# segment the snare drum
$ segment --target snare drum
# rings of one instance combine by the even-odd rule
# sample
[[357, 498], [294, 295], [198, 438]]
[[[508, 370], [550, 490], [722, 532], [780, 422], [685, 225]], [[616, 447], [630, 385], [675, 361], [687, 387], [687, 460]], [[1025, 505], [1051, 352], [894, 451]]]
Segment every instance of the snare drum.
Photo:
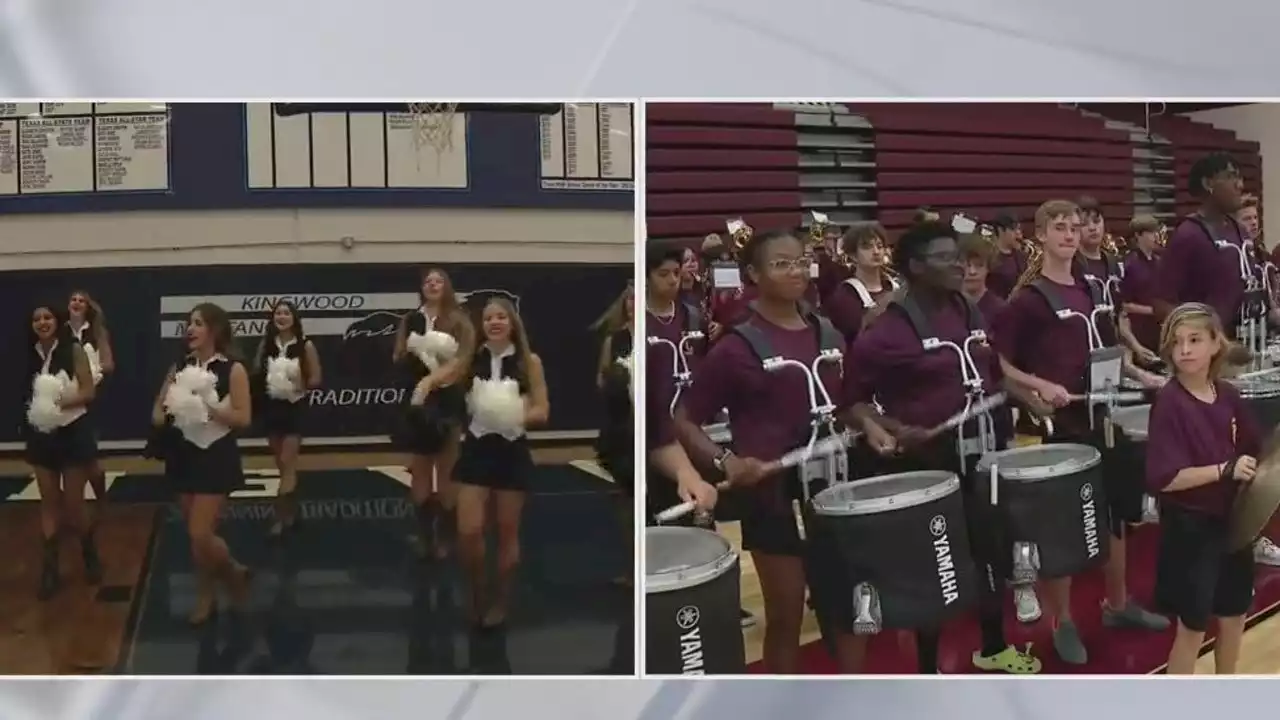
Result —
[[[1071, 444], [1044, 444], [1015, 448], [986, 455], [978, 463], [979, 478], [988, 478], [994, 464], [999, 475], [997, 498], [1008, 539], [1014, 544], [1013, 580], [1023, 581], [1035, 578], [1049, 579], [1069, 577], [1099, 565], [1107, 559], [1109, 548], [1108, 507], [1105, 495], [1100, 452], [1091, 446]], [[990, 482], [978, 482], [979, 496], [989, 503]]]
[[1268, 436], [1272, 431], [1280, 425], [1280, 376], [1273, 375], [1256, 378], [1238, 379], [1230, 381], [1239, 389], [1242, 397], [1252, 410], [1264, 436]]
[[814, 496], [812, 506], [838, 550], [854, 582], [855, 632], [869, 635], [882, 629], [933, 629], [972, 606], [978, 597], [979, 577], [972, 558], [963, 497], [957, 475], [942, 471], [925, 471], [886, 475], [833, 486]]
[[1105, 458], [1107, 491], [1111, 510], [1116, 516], [1113, 521], [1118, 520], [1128, 524], [1142, 523], [1145, 497], [1145, 461], [1151, 404], [1116, 407], [1110, 416], [1115, 430], [1115, 447], [1108, 450]]
[[1123, 390], [1127, 392], [1141, 392], [1144, 398], [1136, 403], [1130, 402], [1125, 402], [1119, 403], [1123, 406], [1138, 404], [1148, 405], [1153, 402], [1158, 390], [1145, 387], [1142, 382], [1134, 378], [1124, 377], [1121, 384]]
[[737, 553], [727, 540], [711, 531], [682, 527], [650, 527], [645, 530], [646, 672], [651, 675], [694, 675], [741, 674], [745, 672], [745, 654], [740, 615], [740, 570]]

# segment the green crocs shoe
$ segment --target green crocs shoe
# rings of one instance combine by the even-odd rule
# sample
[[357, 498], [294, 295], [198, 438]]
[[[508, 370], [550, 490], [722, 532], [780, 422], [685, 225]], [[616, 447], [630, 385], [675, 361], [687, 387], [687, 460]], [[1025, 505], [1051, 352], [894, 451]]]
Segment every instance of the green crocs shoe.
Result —
[[975, 667], [984, 671], [995, 671], [1018, 675], [1038, 674], [1042, 668], [1042, 661], [1031, 654], [1032, 643], [1028, 643], [1024, 651], [1020, 651], [1016, 646], [1010, 645], [1000, 652], [991, 656], [982, 656], [979, 650], [974, 652], [972, 658]]

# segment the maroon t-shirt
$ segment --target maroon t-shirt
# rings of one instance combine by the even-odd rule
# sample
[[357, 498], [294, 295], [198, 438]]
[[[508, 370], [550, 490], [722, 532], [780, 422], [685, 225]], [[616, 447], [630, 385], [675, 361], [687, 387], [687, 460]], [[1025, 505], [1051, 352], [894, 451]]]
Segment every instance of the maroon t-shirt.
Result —
[[988, 289], [1001, 298], [1008, 298], [1021, 275], [1025, 270], [1028, 264], [1028, 259], [1025, 252], [1016, 247], [1013, 251], [1007, 253], [1002, 251], [998, 252], [991, 265], [987, 280]]
[[[1016, 291], [1006, 307], [992, 320], [991, 343], [996, 352], [1022, 371], [1062, 386], [1070, 393], [1078, 394], [1086, 392], [1090, 353], [1088, 330], [1084, 321], [1076, 317], [1065, 319], [1058, 318], [1042, 294], [1028, 285]], [[1085, 280], [1078, 279], [1071, 285], [1063, 285], [1050, 281], [1066, 307], [1088, 317], [1094, 306]], [[1084, 403], [1073, 403], [1056, 411], [1053, 417], [1056, 430], [1071, 433], [1089, 432], [1088, 411]]]
[[818, 256], [819, 274], [812, 284], [816, 287], [816, 291], [821, 303], [825, 304], [830, 295], [848, 276], [848, 271], [846, 267], [832, 259], [830, 255], [824, 253]]
[[[1122, 294], [1125, 302], [1141, 305], [1151, 306], [1156, 299], [1156, 275], [1159, 258], [1154, 255], [1149, 257], [1136, 249], [1128, 255], [1124, 264], [1124, 277], [1122, 283]], [[1153, 315], [1139, 315], [1129, 314], [1131, 329], [1136, 339], [1147, 349], [1158, 352], [1160, 323]]]
[[[646, 444], [651, 450], [671, 443], [674, 437], [670, 421], [670, 406], [675, 388], [673, 373], [673, 351], [666, 343], [650, 344], [646, 341], [645, 346], [646, 404], [649, 433]], [[672, 342], [678, 348], [683, 334], [687, 328], [688, 318], [685, 307], [677, 302], [674, 315], [669, 318], [660, 318], [651, 312], [646, 312], [646, 332], [649, 336], [656, 337]], [[695, 341], [688, 344], [686, 356], [692, 369], [700, 342]]]
[[[842, 283], [830, 293], [823, 307], [824, 314], [830, 319], [832, 323], [845, 337], [848, 342], [852, 342], [861, 331], [865, 316], [870, 309], [855, 288], [847, 281]], [[893, 291], [894, 287], [887, 277], [882, 280], [881, 290], [873, 291], [868, 288], [868, 293], [872, 302], [878, 302], [883, 295]]]
[[982, 294], [982, 296], [976, 300], [976, 304], [981, 312], [988, 327], [993, 323], [994, 319], [1008, 304], [1004, 298], [989, 290]]
[[[807, 376], [793, 367], [768, 373], [745, 339], [727, 329], [724, 338], [713, 346], [694, 372], [692, 386], [683, 394], [682, 406], [691, 422], [701, 425], [712, 423], [723, 408], [727, 409], [735, 453], [745, 457], [774, 460], [808, 440], [810, 416]], [[763, 332], [775, 355], [812, 365], [819, 352], [818, 331], [811, 327], [794, 330], [781, 328], [753, 314], [748, 322]], [[840, 406], [839, 367], [824, 363], [823, 378], [834, 402]]]
[[1151, 409], [1146, 458], [1146, 483], [1152, 493], [1160, 493], [1161, 500], [1218, 517], [1227, 517], [1240, 485], [1231, 479], [1181, 491], [1166, 491], [1167, 487], [1184, 468], [1220, 465], [1244, 455], [1258, 456], [1261, 444], [1261, 433], [1255, 418], [1235, 387], [1224, 381], [1216, 382], [1217, 396], [1214, 402], [1206, 403], [1190, 394], [1178, 381], [1166, 384], [1157, 394]]
[[[1172, 234], [1157, 266], [1156, 277], [1156, 293], [1159, 298], [1175, 306], [1186, 302], [1200, 302], [1212, 306], [1218, 313], [1229, 334], [1234, 334], [1244, 293], [1244, 285], [1240, 275], [1238, 251], [1230, 248], [1218, 248], [1213, 238], [1209, 237], [1199, 223], [1192, 220], [1183, 220]], [[1218, 232], [1221, 238], [1237, 246], [1243, 243], [1238, 225], [1229, 219], [1224, 219]]]
[[[865, 329], [851, 346], [844, 363], [844, 400], [849, 404], [879, 402], [887, 416], [909, 425], [925, 428], [934, 427], [962, 410], [967, 398], [960, 369], [959, 356], [950, 347], [925, 351], [921, 340], [904, 311], [892, 306]], [[967, 306], [958, 294], [951, 302], [927, 315], [934, 337], [963, 346], [970, 333]], [[997, 355], [985, 344], [971, 343], [970, 350], [981, 375], [987, 392], [996, 392], [1001, 376]], [[978, 329], [986, 329], [980, 319]]]
[[749, 304], [757, 298], [759, 292], [754, 285], [746, 285], [734, 290], [712, 290], [711, 313], [711, 321], [727, 327], [745, 320], [749, 314]]

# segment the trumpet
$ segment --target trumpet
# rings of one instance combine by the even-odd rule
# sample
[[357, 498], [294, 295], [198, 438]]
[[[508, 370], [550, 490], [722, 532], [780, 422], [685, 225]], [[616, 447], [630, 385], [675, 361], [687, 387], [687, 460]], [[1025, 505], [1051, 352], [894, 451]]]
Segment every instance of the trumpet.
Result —
[[814, 254], [819, 254], [825, 250], [825, 241], [826, 235], [831, 226], [828, 216], [823, 213], [815, 211], [811, 211], [812, 219], [809, 229], [809, 251]]
[[736, 218], [726, 222], [726, 226], [730, 234], [730, 248], [733, 255], [737, 257], [753, 235], [754, 231], [752, 227], [746, 223], [742, 218]]
[[1170, 228], [1165, 224], [1161, 224], [1158, 232], [1157, 241], [1157, 246], [1161, 248], [1167, 247], [1170, 236]]
[[1101, 248], [1102, 252], [1106, 254], [1114, 257], [1119, 255], [1121, 251], [1120, 244], [1112, 233], [1106, 233], [1102, 241]]

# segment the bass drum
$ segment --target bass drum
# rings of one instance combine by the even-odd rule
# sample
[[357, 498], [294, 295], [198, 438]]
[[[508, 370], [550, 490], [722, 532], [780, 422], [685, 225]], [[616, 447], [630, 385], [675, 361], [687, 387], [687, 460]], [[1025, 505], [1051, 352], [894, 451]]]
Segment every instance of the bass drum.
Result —
[[972, 606], [977, 600], [979, 576], [972, 558], [964, 502], [957, 476], [940, 470], [887, 475], [836, 485], [817, 493], [811, 504], [836, 546], [854, 584], [855, 632], [868, 635], [883, 629], [934, 629]]
[[1104, 463], [1108, 497], [1111, 501], [1111, 507], [1125, 523], [1137, 524], [1142, 522], [1146, 495], [1146, 452], [1151, 404], [1115, 408], [1111, 416], [1115, 431], [1115, 446], [1104, 452]]
[[[986, 455], [978, 463], [978, 477], [989, 477], [993, 467], [998, 476], [997, 499], [1006, 537], [1014, 544], [1013, 580], [1024, 581], [1034, 578], [1019, 576], [1023, 572], [1034, 573], [1034, 577], [1050, 579], [1072, 576], [1102, 564], [1107, 558], [1109, 550], [1108, 507], [1105, 493], [1101, 453], [1092, 446], [1074, 444], [1043, 444], [1010, 449]], [[978, 496], [990, 503], [991, 483], [979, 482]]]
[[684, 527], [648, 527], [645, 532], [645, 668], [648, 675], [698, 675], [741, 674], [745, 672], [745, 654], [740, 615], [740, 569], [737, 553], [726, 539], [708, 530]]
[[1265, 377], [1235, 379], [1231, 381], [1239, 390], [1243, 399], [1251, 408], [1265, 437], [1280, 425], [1280, 379], [1275, 376], [1263, 376]]

